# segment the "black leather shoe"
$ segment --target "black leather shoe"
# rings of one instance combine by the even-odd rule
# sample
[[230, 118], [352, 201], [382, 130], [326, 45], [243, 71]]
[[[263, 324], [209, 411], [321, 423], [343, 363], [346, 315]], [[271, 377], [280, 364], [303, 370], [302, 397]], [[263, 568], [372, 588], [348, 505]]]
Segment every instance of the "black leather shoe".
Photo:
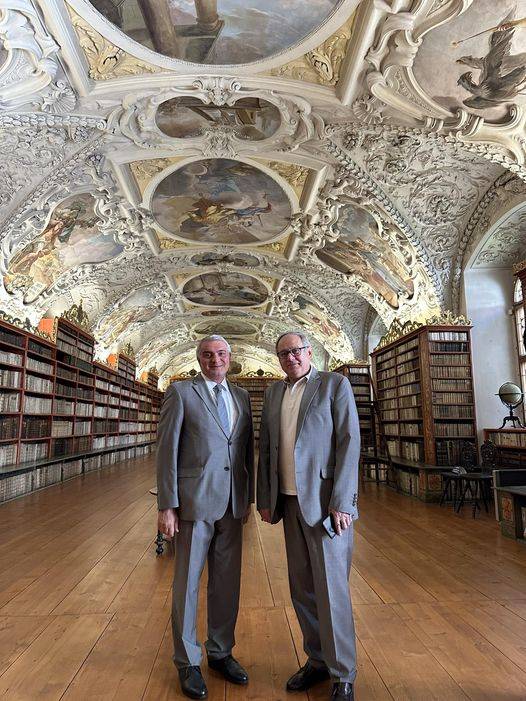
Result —
[[334, 684], [332, 694], [329, 701], [354, 701], [353, 684], [346, 682], [340, 682]]
[[178, 671], [182, 690], [185, 695], [193, 699], [206, 699], [208, 695], [208, 691], [199, 666], [188, 666], [179, 669]]
[[286, 687], [287, 691], [304, 691], [316, 684], [322, 681], [329, 679], [329, 673], [327, 668], [314, 667], [308, 660], [304, 666], [299, 669], [287, 682]]
[[248, 675], [245, 669], [241, 665], [231, 654], [227, 656], [219, 659], [212, 659], [208, 658], [208, 667], [218, 672], [228, 681], [235, 684], [244, 685], [248, 683]]

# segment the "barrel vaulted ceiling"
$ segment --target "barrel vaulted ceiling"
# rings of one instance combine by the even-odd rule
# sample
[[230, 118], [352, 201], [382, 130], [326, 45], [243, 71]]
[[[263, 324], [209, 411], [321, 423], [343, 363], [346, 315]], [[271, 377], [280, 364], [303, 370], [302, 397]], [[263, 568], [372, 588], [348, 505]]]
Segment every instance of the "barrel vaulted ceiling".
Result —
[[283, 329], [302, 328], [311, 338], [320, 367], [365, 356], [369, 331], [388, 327], [393, 320], [423, 320], [460, 307], [461, 274], [465, 267], [507, 267], [526, 250], [526, 0], [177, 0], [0, 0], [0, 225], [1, 309], [8, 315], [35, 324], [81, 303], [95, 338], [100, 359], [132, 343], [140, 370], [156, 366], [164, 378], [194, 368], [195, 340], [215, 330], [230, 339], [241, 372], [275, 372], [274, 339]]

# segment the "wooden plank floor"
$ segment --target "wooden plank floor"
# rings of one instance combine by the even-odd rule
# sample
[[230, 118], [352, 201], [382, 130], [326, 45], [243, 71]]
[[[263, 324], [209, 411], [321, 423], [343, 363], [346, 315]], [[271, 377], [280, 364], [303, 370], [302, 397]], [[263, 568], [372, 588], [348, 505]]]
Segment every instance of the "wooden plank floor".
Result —
[[[119, 464], [0, 506], [0, 698], [14, 700], [183, 700], [171, 659], [170, 594], [173, 560], [169, 554], [157, 559], [153, 542], [156, 514], [154, 499], [148, 492], [155, 480], [151, 458]], [[448, 508], [425, 504], [369, 484], [363, 486], [351, 581], [358, 639], [359, 674], [356, 686], [356, 701], [411, 700], [456, 701], [462, 699], [505, 701], [526, 700], [526, 549], [518, 543], [501, 538], [492, 514], [472, 519], [469, 507], [459, 517]], [[248, 687], [233, 687], [203, 666], [211, 701], [322, 701], [329, 697], [329, 684], [322, 684], [306, 694], [288, 695], [284, 690], [285, 681], [304, 659], [299, 629], [289, 597], [281, 526], [269, 527], [252, 518], [245, 532], [242, 598], [235, 653], [250, 672]], [[199, 630], [202, 637], [205, 629], [205, 596], [201, 590]]]

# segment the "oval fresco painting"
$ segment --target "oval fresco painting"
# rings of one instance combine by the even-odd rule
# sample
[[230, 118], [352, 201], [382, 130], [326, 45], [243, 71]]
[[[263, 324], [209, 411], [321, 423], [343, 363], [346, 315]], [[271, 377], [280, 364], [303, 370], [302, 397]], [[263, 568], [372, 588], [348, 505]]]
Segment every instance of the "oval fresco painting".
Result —
[[317, 257], [329, 267], [346, 274], [355, 274], [361, 277], [380, 295], [384, 298], [391, 307], [398, 308], [401, 294], [409, 299], [414, 293], [414, 284], [411, 278], [411, 271], [390, 244], [379, 236], [377, 221], [368, 212], [358, 207], [349, 206], [342, 210], [338, 224], [340, 236], [336, 241], [327, 243], [322, 249], [316, 252]]
[[183, 296], [192, 303], [209, 306], [248, 306], [261, 304], [266, 301], [268, 294], [266, 287], [256, 278], [247, 275], [231, 272], [233, 273], [208, 273], [194, 277], [185, 283], [182, 292]]
[[55, 208], [45, 228], [40, 235], [11, 258], [3, 280], [6, 290], [11, 293], [21, 289], [24, 293], [24, 302], [33, 303], [38, 296], [51, 287], [63, 273], [87, 263], [94, 264], [104, 262], [116, 257], [124, 250], [124, 246], [115, 241], [112, 234], [100, 232], [97, 225], [99, 220], [94, 211], [95, 199], [88, 193], [69, 197]]
[[153, 195], [151, 209], [155, 218], [164, 229], [188, 241], [196, 243], [212, 243], [245, 244], [265, 242], [276, 237], [288, 226], [292, 212], [290, 202], [281, 187], [267, 174], [246, 163], [228, 159], [208, 159], [189, 163], [168, 175], [157, 187]]
[[168, 136], [175, 138], [195, 138], [200, 136], [208, 129], [215, 127], [226, 128], [240, 139], [252, 141], [268, 138], [276, 131], [280, 123], [280, 114], [278, 108], [267, 101], [256, 98], [243, 98], [239, 100], [232, 106], [217, 106], [213, 104], [205, 104], [197, 98], [189, 96], [173, 98], [162, 103], [158, 108], [156, 115], [156, 123], [159, 129]]
[[506, 115], [511, 104], [518, 103], [525, 105], [526, 59], [526, 0], [477, 0], [461, 15], [453, 20], [426, 33], [416, 55], [413, 70], [415, 77], [422, 88], [442, 107], [453, 111], [460, 107], [481, 112], [486, 119], [498, 119]]
[[221, 320], [216, 323], [207, 321], [196, 326], [194, 330], [199, 334], [208, 335], [218, 334], [225, 337], [252, 335], [256, 332], [256, 328], [249, 324], [248, 323], [236, 320]]
[[255, 0], [251, 3], [243, 0], [90, 0], [91, 5], [131, 38], [154, 51], [173, 58], [200, 64], [242, 64], [262, 60], [297, 44], [322, 25], [343, 0]]
[[212, 266], [222, 264], [226, 264], [238, 267], [256, 267], [260, 264], [258, 258], [252, 255], [245, 253], [236, 253], [223, 255], [211, 252], [206, 252], [192, 257], [192, 263], [201, 266]]

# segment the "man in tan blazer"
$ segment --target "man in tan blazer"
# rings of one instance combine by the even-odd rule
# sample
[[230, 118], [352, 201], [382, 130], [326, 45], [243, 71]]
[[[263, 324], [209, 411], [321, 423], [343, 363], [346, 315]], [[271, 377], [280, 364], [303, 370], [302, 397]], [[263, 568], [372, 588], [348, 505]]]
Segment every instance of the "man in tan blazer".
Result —
[[175, 536], [175, 573], [173, 586], [172, 623], [174, 646], [174, 661], [178, 669], [183, 692], [191, 698], [204, 699], [208, 693], [200, 668], [201, 648], [196, 636], [197, 602], [200, 576], [207, 560], [208, 564], [208, 638], [205, 644], [209, 667], [219, 672], [231, 683], [247, 684], [248, 674], [231, 655], [239, 603], [242, 538], [242, 524], [247, 520], [254, 497], [253, 438], [251, 408], [248, 392], [227, 382], [226, 377], [230, 362], [230, 347], [223, 337], [214, 335], [201, 339], [196, 352], [202, 373], [193, 379], [173, 383], [167, 390], [160, 414], [157, 449], [158, 529], [169, 537]]
[[359, 420], [349, 380], [338, 373], [319, 372], [311, 365], [312, 351], [309, 341], [301, 332], [289, 332], [278, 338], [276, 351], [286, 379], [270, 386], [266, 392], [261, 425], [258, 477], [258, 509], [264, 522], [276, 523], [283, 518], [291, 597], [302, 630], [307, 663], [287, 681], [287, 691], [304, 691], [319, 681], [330, 677], [333, 682], [332, 701], [353, 701], [353, 681], [356, 675], [356, 652], [354, 626], [348, 580], [350, 572], [353, 543], [352, 521], [358, 517], [357, 502], [358, 464], [360, 448]]

